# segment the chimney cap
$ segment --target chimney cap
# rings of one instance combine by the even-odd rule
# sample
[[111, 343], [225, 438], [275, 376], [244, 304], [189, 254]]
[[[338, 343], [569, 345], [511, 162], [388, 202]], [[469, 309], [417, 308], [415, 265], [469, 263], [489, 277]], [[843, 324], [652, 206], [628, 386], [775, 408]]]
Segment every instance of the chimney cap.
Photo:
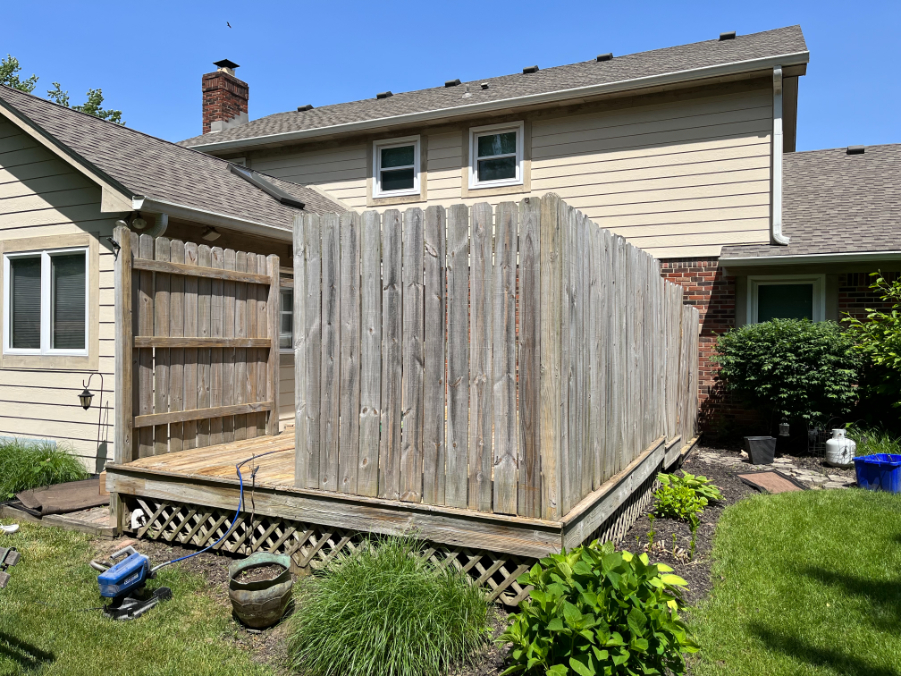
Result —
[[234, 69], [239, 67], [239, 65], [235, 63], [228, 59], [225, 59], [212, 63], [216, 66], [221, 69]]

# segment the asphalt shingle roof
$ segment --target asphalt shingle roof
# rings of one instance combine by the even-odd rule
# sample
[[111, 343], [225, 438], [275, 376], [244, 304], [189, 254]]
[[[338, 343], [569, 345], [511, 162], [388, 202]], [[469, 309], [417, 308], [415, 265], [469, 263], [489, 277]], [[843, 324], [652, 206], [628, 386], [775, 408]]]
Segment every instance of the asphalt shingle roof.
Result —
[[[800, 26], [792, 26], [754, 34], [739, 36], [731, 40], [714, 40], [615, 57], [608, 61], [591, 61], [549, 68], [528, 74], [515, 74], [467, 82], [454, 87], [439, 87], [397, 94], [385, 99], [372, 98], [359, 101], [329, 105], [302, 112], [294, 111], [270, 115], [224, 131], [195, 137], [179, 142], [187, 147], [232, 140], [239, 140], [334, 126], [342, 124], [383, 119], [390, 125], [390, 118], [407, 114], [466, 107], [470, 105], [567, 90], [587, 86], [628, 81], [645, 77], [808, 51]], [[488, 89], [481, 89], [482, 83], [488, 83]]]
[[791, 153], [784, 155], [783, 174], [783, 233], [791, 237], [788, 245], [736, 245], [723, 247], [721, 257], [741, 258], [886, 251], [901, 251], [901, 144], [867, 146], [864, 154], [848, 154], [846, 148]]
[[[227, 161], [64, 107], [11, 88], [0, 86], [0, 99], [37, 125], [63, 145], [136, 195], [272, 226], [291, 229], [296, 209], [282, 204], [246, 180], [230, 172]], [[306, 211], [318, 213], [347, 211], [343, 207], [314, 190], [301, 185], [262, 175], [268, 180], [304, 203]]]

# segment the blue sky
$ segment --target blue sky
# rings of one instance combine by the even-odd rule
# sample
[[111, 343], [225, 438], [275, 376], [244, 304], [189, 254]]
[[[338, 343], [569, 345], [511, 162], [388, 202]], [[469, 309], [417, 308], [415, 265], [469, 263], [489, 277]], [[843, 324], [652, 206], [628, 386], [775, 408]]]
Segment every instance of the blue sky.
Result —
[[383, 90], [398, 92], [436, 86], [454, 77], [469, 80], [515, 72], [535, 63], [544, 67], [587, 60], [604, 51], [619, 55], [715, 38], [725, 30], [749, 33], [795, 24], [803, 26], [812, 61], [800, 85], [798, 150], [862, 144], [901, 143], [901, 87], [895, 46], [901, 26], [901, 1], [845, 1], [663, 2], [533, 1], [381, 2], [171, 1], [139, 2], [33, 2], [5, 3], [0, 15], [0, 54], [17, 56], [26, 72], [40, 75], [37, 92], [44, 93], [56, 80], [69, 90], [73, 103], [82, 103], [88, 87], [102, 87], [108, 106], [121, 109], [128, 126], [175, 141], [201, 132], [201, 75], [214, 69], [211, 62], [226, 57], [242, 65], [237, 74], [251, 86], [250, 115], [252, 119], [311, 103], [316, 106], [371, 97]]

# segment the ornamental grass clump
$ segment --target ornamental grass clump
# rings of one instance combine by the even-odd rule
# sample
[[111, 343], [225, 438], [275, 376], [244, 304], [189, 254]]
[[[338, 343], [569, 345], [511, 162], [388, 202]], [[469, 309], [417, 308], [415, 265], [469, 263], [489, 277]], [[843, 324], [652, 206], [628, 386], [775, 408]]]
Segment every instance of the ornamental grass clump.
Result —
[[340, 557], [320, 573], [303, 581], [297, 593], [297, 610], [291, 620], [289, 640], [289, 661], [294, 671], [305, 676], [441, 676], [452, 665], [463, 663], [487, 641], [489, 607], [483, 592], [471, 583], [466, 575], [450, 567], [441, 568], [421, 555], [422, 543], [410, 538], [386, 538], [368, 543], [353, 554]]
[[512, 643], [511, 659], [515, 663], [503, 673], [525, 672], [555, 676], [629, 676], [639, 674], [684, 674], [685, 654], [699, 650], [678, 613], [683, 608], [680, 589], [688, 584], [663, 564], [651, 565], [647, 556], [614, 551], [613, 543], [594, 543], [544, 558], [517, 581], [522, 585], [531, 585], [530, 598], [521, 604], [519, 613], [510, 615], [508, 630], [497, 640]]
[[65, 447], [55, 445], [49, 442], [25, 442], [15, 439], [0, 441], [0, 501], [13, 498], [16, 493], [30, 489], [62, 483], [87, 479], [90, 475], [79, 460]]

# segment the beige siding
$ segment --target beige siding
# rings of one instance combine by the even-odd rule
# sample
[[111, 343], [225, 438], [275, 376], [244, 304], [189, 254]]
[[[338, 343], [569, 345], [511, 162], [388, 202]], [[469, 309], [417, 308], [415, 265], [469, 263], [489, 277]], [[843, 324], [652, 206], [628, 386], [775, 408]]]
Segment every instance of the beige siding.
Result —
[[[86, 370], [57, 370], [0, 368], [0, 435], [54, 440], [69, 443], [91, 471], [96, 469], [98, 460], [112, 457], [113, 424], [112, 411], [113, 400], [114, 324], [113, 299], [113, 257], [101, 239], [99, 262], [99, 298], [91, 298], [92, 303], [99, 303], [99, 371], [104, 376], [103, 410], [98, 442], [98, 425], [100, 380], [96, 377], [90, 388], [95, 392], [93, 406], [85, 412], [78, 403], [77, 396], [89, 374]], [[100, 213], [101, 191], [98, 187], [5, 120], [0, 122], [0, 239], [4, 242], [17, 239], [90, 233], [102, 238], [111, 235], [115, 215]]]
[[[757, 89], [562, 117], [532, 116], [528, 141], [531, 157], [531, 195], [555, 192], [598, 222], [660, 258], [719, 255], [722, 245], [769, 241], [770, 200], [770, 140], [772, 125], [772, 95], [770, 89]], [[290, 180], [319, 186], [355, 209], [366, 209], [368, 140], [322, 150], [253, 154], [252, 168]], [[462, 169], [469, 128], [483, 123], [476, 121], [453, 131], [425, 135], [427, 200], [417, 205], [489, 202], [520, 199], [524, 192], [483, 197], [474, 191], [464, 198]]]
[[284, 430], [286, 426], [293, 426], [295, 421], [294, 374], [294, 355], [282, 353], [280, 357], [279, 425], [279, 430]]

